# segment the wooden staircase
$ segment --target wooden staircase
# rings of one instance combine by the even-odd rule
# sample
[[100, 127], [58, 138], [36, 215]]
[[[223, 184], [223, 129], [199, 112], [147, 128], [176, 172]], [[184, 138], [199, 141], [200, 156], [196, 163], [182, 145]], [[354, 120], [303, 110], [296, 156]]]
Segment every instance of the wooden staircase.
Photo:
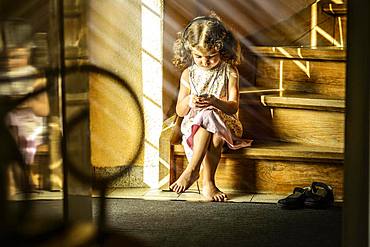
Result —
[[[252, 146], [244, 149], [233, 151], [229, 150], [223, 153], [216, 175], [216, 184], [224, 191], [240, 191], [256, 193], [290, 194], [295, 186], [309, 186], [314, 181], [320, 181], [328, 184], [333, 187], [336, 200], [343, 200], [344, 123], [345, 101], [345, 72], [346, 52], [344, 48], [333, 47], [324, 47], [307, 48], [299, 47], [252, 47], [248, 63], [252, 65], [254, 74], [247, 77], [255, 79], [246, 87], [242, 87], [240, 91], [240, 115], [245, 131], [243, 136], [254, 139]], [[160, 148], [161, 158], [170, 164], [170, 184], [174, 182], [185, 168], [187, 163], [182, 145], [169, 146], [170, 125], [171, 118], [165, 124], [161, 137]], [[341, 15], [346, 12], [342, 6], [336, 6]]]

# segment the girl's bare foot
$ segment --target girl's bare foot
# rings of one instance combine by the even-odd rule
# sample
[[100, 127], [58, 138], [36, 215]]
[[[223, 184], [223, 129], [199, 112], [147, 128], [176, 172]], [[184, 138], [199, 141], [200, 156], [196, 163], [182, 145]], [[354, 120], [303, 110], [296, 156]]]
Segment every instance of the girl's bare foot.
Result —
[[190, 169], [185, 169], [183, 173], [181, 175], [170, 187], [171, 190], [177, 193], [182, 193], [186, 191], [199, 177], [199, 171], [194, 171]]
[[216, 187], [214, 183], [210, 182], [208, 183], [203, 183], [202, 193], [204, 197], [205, 197], [207, 201], [223, 202], [227, 201], [227, 197], [226, 194], [221, 191]]

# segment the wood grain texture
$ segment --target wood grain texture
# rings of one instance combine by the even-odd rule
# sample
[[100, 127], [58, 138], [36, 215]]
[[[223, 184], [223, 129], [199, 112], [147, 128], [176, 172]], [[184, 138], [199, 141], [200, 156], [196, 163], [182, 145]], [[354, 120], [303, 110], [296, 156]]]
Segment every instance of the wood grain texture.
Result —
[[[344, 152], [343, 148], [313, 146], [290, 143], [264, 143], [253, 145], [251, 147], [222, 153], [222, 157], [219, 164], [216, 175], [216, 183], [221, 189], [229, 191], [237, 191], [259, 193], [287, 194], [292, 192], [293, 188], [297, 186], [308, 186], [314, 181], [320, 181], [328, 184], [334, 187], [336, 199], [343, 199], [343, 168]], [[174, 164], [172, 183], [180, 176], [188, 163], [185, 157], [182, 145], [175, 145], [173, 149], [173, 166]]]
[[[297, 1], [290, 1], [287, 6], [296, 12], [294, 14], [274, 25], [255, 33], [247, 38], [252, 43], [262, 46], [293, 46], [306, 47], [311, 45], [310, 32], [312, 31], [311, 24], [311, 7], [312, 1], [302, 9], [294, 9], [291, 4]], [[317, 12], [317, 25], [328, 34], [332, 34], [335, 27], [334, 22], [335, 17], [324, 13], [322, 10], [319, 2]], [[321, 47], [333, 45], [331, 41], [326, 39], [322, 35], [317, 35], [317, 46]]]
[[331, 112], [329, 111], [344, 112], [345, 110], [345, 100], [332, 98], [317, 94], [299, 93], [300, 94], [292, 93], [285, 91], [279, 94], [261, 95], [261, 101], [265, 106], [274, 107], [286, 108], [303, 109], [326, 111]]
[[[323, 163], [318, 163], [287, 161], [259, 160], [237, 158], [222, 158], [216, 173], [216, 184], [222, 190], [233, 192], [266, 193], [277, 194], [287, 194], [292, 193], [294, 187], [301, 187], [310, 186], [315, 181], [320, 181], [332, 186], [334, 190], [335, 198], [339, 200], [343, 199], [343, 166]], [[177, 178], [186, 166], [187, 162], [185, 156], [176, 156], [175, 160], [178, 165]], [[202, 172], [199, 181], [202, 187]]]
[[[227, 149], [222, 152], [221, 157], [224, 158], [236, 158], [253, 159], [276, 160], [282, 160], [310, 162], [318, 162], [338, 164], [339, 163], [343, 163], [344, 155], [344, 148], [318, 146], [303, 144], [292, 143], [284, 142], [273, 142], [271, 143], [253, 143], [251, 147], [235, 150], [231, 150]], [[184, 149], [182, 145], [174, 145], [173, 151], [175, 156], [181, 156], [185, 154]]]
[[347, 5], [345, 4], [337, 4], [329, 3], [326, 3], [322, 4], [322, 10], [326, 13], [330, 15], [337, 16], [345, 16], [347, 13]]
[[[320, 47], [320, 49], [315, 49], [303, 47], [281, 47], [259, 46], [250, 47], [251, 52], [252, 52], [258, 56], [274, 58], [278, 58], [300, 60], [314, 60], [335, 61], [346, 61], [346, 52], [343, 48], [331, 47]], [[286, 57], [285, 53], [289, 53], [290, 57]]]
[[[291, 60], [283, 60], [283, 74], [282, 81], [284, 90], [297, 91], [318, 94], [328, 95], [343, 99], [345, 95], [345, 63], [341, 62], [315, 61], [309, 61], [309, 65], [303, 62], [303, 66], [307, 66], [309, 74], [306, 73]], [[257, 61], [258, 74], [256, 81], [256, 86], [271, 88], [279, 88], [280, 68], [280, 59], [269, 59], [265, 58]]]
[[344, 146], [344, 113], [336, 112], [330, 112], [310, 110], [279, 108], [274, 108], [273, 113], [273, 120], [274, 130], [278, 137], [283, 141], [324, 146], [336, 147], [340, 148]]

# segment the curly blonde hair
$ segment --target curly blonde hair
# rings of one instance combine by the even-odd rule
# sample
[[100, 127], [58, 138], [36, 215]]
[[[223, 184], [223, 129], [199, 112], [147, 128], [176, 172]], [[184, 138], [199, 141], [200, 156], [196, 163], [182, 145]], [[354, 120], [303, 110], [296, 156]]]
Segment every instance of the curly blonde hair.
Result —
[[186, 27], [183, 32], [178, 32], [178, 37], [174, 44], [173, 51], [174, 49], [174, 56], [172, 62], [178, 69], [183, 69], [191, 65], [192, 61], [191, 53], [192, 49], [201, 47], [206, 49], [219, 51], [221, 59], [227, 63], [234, 65], [240, 64], [241, 60], [241, 52], [240, 45], [238, 41], [230, 30], [226, 28], [219, 18], [213, 13], [209, 16], [202, 16], [194, 18]]

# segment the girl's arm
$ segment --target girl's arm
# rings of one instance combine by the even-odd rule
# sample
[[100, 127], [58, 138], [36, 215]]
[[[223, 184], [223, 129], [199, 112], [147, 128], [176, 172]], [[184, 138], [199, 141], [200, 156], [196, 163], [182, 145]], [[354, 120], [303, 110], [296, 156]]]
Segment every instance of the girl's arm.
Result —
[[212, 95], [207, 97], [197, 97], [195, 104], [196, 107], [205, 108], [203, 107], [213, 106], [219, 109], [225, 113], [228, 114], [233, 114], [237, 112], [239, 107], [239, 75], [238, 71], [235, 67], [231, 67], [230, 72], [228, 87], [228, 98], [227, 100], [223, 100], [219, 99]]
[[190, 89], [189, 78], [189, 73], [188, 69], [185, 69], [182, 73], [180, 81], [180, 88], [177, 100], [176, 109], [176, 113], [181, 117], [185, 116], [188, 113], [190, 109], [189, 103], [191, 99]]

